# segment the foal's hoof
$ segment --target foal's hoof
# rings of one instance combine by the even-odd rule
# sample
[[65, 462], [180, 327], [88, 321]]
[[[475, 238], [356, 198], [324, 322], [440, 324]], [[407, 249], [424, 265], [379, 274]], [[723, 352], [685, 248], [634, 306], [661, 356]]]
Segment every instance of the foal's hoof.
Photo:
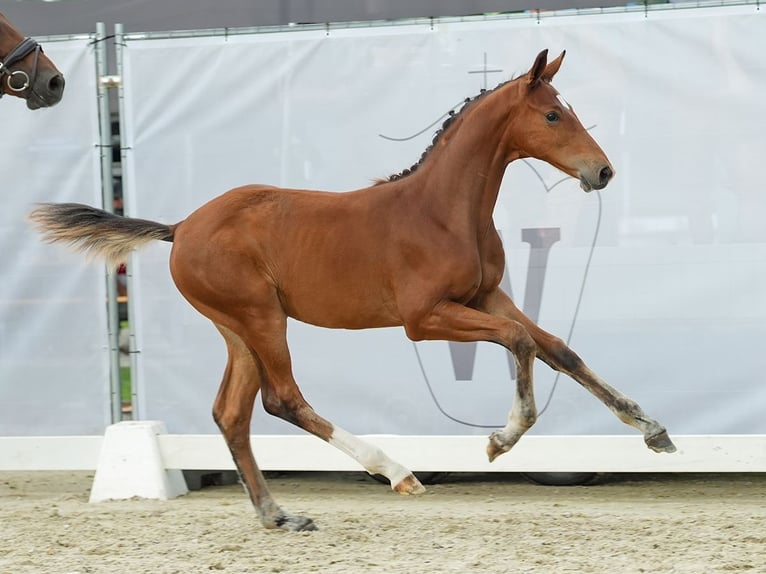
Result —
[[669, 453], [676, 452], [677, 449], [671, 440], [666, 430], [664, 430], [650, 437], [645, 437], [645, 442], [650, 449], [661, 454], [662, 452]]
[[425, 488], [413, 474], [410, 474], [397, 484], [392, 486], [392, 489], [402, 495], [416, 495], [425, 492]]
[[314, 524], [313, 520], [307, 517], [291, 515], [286, 514], [278, 518], [275, 523], [275, 526], [284, 530], [293, 532], [312, 531], [318, 530], [317, 526]]
[[492, 462], [499, 456], [510, 450], [510, 449], [516, 441], [509, 443], [503, 439], [499, 431], [495, 431], [490, 435], [488, 444], [486, 450], [489, 460], [489, 462]]

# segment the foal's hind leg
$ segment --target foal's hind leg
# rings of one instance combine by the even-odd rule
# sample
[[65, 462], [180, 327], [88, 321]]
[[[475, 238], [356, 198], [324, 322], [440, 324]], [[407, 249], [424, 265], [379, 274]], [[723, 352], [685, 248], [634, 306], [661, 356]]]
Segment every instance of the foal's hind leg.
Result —
[[[248, 326], [249, 335], [244, 337], [248, 345], [254, 349], [262, 363], [266, 374], [261, 390], [264, 407], [268, 412], [300, 427], [334, 446], [356, 460], [371, 474], [379, 474], [389, 479], [392, 489], [402, 494], [419, 494], [425, 490], [411, 471], [391, 459], [379, 448], [369, 444], [319, 416], [303, 397], [293, 377], [290, 356], [286, 338], [286, 315], [275, 305], [273, 310], [268, 312], [268, 319], [261, 308], [261, 321]], [[268, 325], [268, 330], [264, 330], [264, 325]]]
[[292, 531], [316, 530], [315, 524], [309, 518], [287, 514], [274, 501], [252, 453], [250, 441], [250, 423], [254, 401], [261, 385], [261, 375], [256, 359], [238, 336], [228, 329], [218, 326], [226, 342], [228, 351], [228, 361], [222, 382], [213, 407], [213, 415], [229, 447], [246, 491], [249, 495], [263, 525], [268, 528], [280, 528]]
[[506, 317], [522, 323], [537, 344], [537, 356], [553, 368], [569, 375], [600, 400], [625, 423], [638, 429], [643, 433], [645, 442], [649, 448], [657, 452], [675, 452], [676, 448], [669, 437], [665, 428], [655, 420], [647, 416], [638, 404], [609, 385], [585, 365], [581, 358], [560, 339], [540, 328], [518, 309], [510, 298], [501, 289], [496, 289], [478, 301], [478, 307], [492, 314]]

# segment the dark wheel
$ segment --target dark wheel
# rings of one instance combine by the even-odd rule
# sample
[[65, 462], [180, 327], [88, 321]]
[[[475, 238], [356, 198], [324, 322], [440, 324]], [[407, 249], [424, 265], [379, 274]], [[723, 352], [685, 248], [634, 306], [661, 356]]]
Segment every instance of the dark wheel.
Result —
[[534, 472], [530, 473], [522, 473], [523, 476], [532, 482], [542, 485], [549, 486], [566, 486], [587, 485], [596, 483], [603, 476], [601, 473], [585, 472]]
[[[425, 485], [431, 485], [436, 484], [444, 480], [449, 474], [449, 472], [420, 472], [418, 473], [413, 473], [420, 482]], [[389, 485], [390, 481], [385, 477], [379, 474], [369, 475], [377, 481], [384, 484]]]

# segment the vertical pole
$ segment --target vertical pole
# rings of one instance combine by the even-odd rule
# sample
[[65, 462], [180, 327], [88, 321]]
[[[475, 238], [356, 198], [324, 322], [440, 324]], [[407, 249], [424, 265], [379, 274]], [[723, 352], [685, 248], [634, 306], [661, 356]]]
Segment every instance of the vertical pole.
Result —
[[[102, 80], [108, 73], [105, 24], [99, 21], [96, 27], [96, 36], [94, 46], [98, 81], [97, 85], [100, 137], [99, 145], [101, 165], [102, 191], [103, 208], [110, 213], [114, 212], [114, 200], [112, 154], [112, 134], [108, 87]], [[106, 285], [108, 334], [110, 365], [110, 389], [111, 419], [114, 424], [122, 419], [119, 338], [119, 318], [117, 298], [116, 278], [114, 270], [107, 268], [105, 277]]]
[[[126, 125], [125, 100], [125, 82], [124, 51], [125, 45], [123, 24], [117, 23], [115, 27], [115, 50], [117, 73], [121, 80], [118, 87], [121, 162], [122, 166], [123, 196], [123, 207], [125, 215], [135, 215], [133, 206], [130, 202], [131, 198], [128, 192], [129, 157], [130, 145], [128, 138], [128, 129]], [[135, 311], [135, 302], [138, 291], [134, 288], [135, 256], [131, 254], [128, 261], [126, 278], [128, 296], [127, 307], [129, 334], [130, 379], [131, 387], [131, 401], [134, 420], [141, 420], [144, 416], [143, 407], [138, 390], [138, 347], [136, 338], [138, 317]]]

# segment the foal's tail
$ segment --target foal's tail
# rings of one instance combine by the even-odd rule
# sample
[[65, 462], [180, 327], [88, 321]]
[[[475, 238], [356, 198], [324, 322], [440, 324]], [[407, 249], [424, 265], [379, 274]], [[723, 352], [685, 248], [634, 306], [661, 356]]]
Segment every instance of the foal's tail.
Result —
[[157, 240], [173, 242], [175, 227], [143, 219], [122, 217], [90, 206], [74, 203], [45, 203], [40, 205], [29, 214], [28, 218], [43, 235], [44, 240], [48, 242], [64, 242], [93, 257], [105, 259], [108, 265], [115, 267], [126, 260], [131, 251], [151, 241]]

